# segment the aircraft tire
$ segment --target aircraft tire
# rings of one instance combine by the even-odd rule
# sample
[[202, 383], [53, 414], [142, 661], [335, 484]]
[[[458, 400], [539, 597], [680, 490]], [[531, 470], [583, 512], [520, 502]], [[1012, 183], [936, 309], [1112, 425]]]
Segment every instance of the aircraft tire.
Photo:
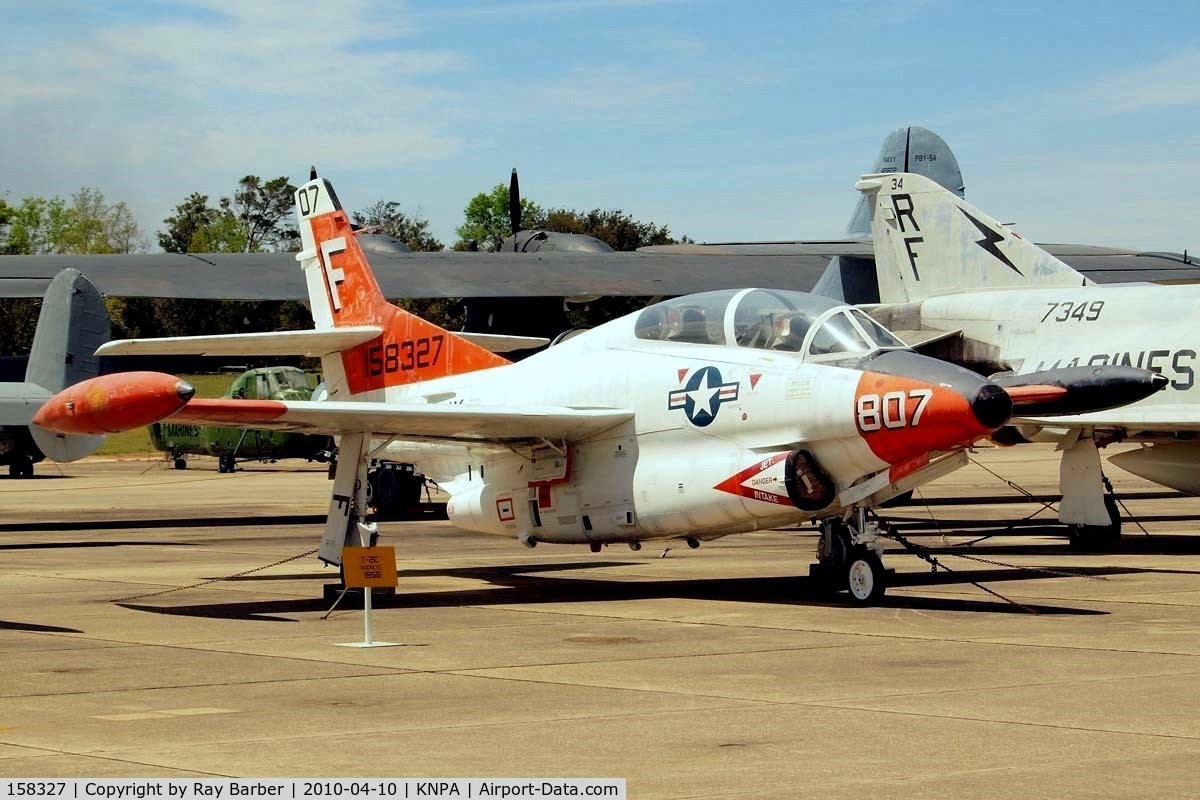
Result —
[[1086, 551], [1108, 550], [1116, 547], [1120, 544], [1122, 522], [1115, 496], [1106, 494], [1104, 501], [1111, 523], [1107, 526], [1072, 525], [1068, 526], [1068, 539], [1070, 547], [1077, 550]]
[[22, 459], [15, 461], [9, 465], [9, 474], [10, 478], [18, 478], [23, 479], [32, 478], [34, 473], [33, 463], [27, 459]]
[[179, 470], [183, 470], [187, 468], [187, 460], [181, 457], [174, 458], [174, 469]]
[[399, 502], [399, 495], [398, 478], [392, 469], [378, 469], [375, 474], [375, 494], [374, 498], [377, 509], [382, 515], [391, 515], [396, 513]]
[[846, 586], [853, 604], [863, 606], [875, 605], [885, 595], [887, 574], [878, 555], [862, 547], [856, 547], [850, 555], [846, 569]]

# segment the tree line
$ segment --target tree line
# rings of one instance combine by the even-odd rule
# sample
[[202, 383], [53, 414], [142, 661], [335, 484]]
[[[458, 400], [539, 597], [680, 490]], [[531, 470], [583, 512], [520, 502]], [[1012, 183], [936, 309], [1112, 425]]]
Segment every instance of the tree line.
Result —
[[[158, 247], [169, 253], [295, 252], [300, 246], [293, 211], [294, 185], [284, 176], [269, 179], [247, 174], [228, 195], [214, 199], [194, 191], [177, 204], [156, 233]], [[150, 241], [124, 201], [110, 202], [98, 188], [85, 186], [69, 198], [26, 197], [15, 203], [0, 195], [0, 253], [11, 255], [140, 253], [148, 250]], [[192, 335], [307, 328], [312, 324], [307, 307], [297, 302], [255, 302], [143, 298], [106, 298], [116, 338]], [[617, 250], [633, 250], [646, 245], [676, 243], [667, 227], [639, 221], [621, 210], [546, 208], [522, 198], [522, 227], [595, 236]], [[508, 186], [501, 184], [470, 199], [451, 249], [498, 249], [510, 232]], [[439, 251], [447, 248], [429, 231], [429, 221], [419, 213], [407, 213], [399, 202], [381, 200], [350, 215], [355, 226], [402, 240], [412, 251]], [[24, 355], [29, 351], [41, 300], [0, 298], [0, 356]], [[402, 301], [401, 305], [452, 330], [462, 324], [461, 298]], [[600, 302], [591, 309], [574, 311], [572, 321], [580, 325], [595, 324], [623, 311], [631, 300], [623, 298], [615, 304]]]

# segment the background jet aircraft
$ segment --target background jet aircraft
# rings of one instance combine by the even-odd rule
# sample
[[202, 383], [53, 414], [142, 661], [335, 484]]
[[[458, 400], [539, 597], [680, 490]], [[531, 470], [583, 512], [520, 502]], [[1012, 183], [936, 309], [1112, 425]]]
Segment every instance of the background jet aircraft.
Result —
[[[384, 442], [411, 441], [412, 459], [450, 494], [447, 514], [461, 528], [516, 537], [530, 547], [542, 542], [586, 544], [596, 551], [606, 544], [681, 538], [698, 547], [699, 540], [813, 519], [825, 519], [818, 563], [861, 604], [878, 600], [885, 588], [878, 528], [867, 512], [872, 506], [964, 463], [961, 449], [1010, 421], [1014, 402], [1049, 414], [1069, 390], [1036, 382], [1012, 381], [1006, 390], [961, 367], [917, 355], [859, 310], [825, 297], [778, 290], [740, 289], [690, 295], [649, 306], [515, 364], [386, 302], [328, 181], [312, 180], [295, 194], [303, 249], [300, 255], [316, 330], [260, 335], [321, 351], [328, 401], [193, 399], [194, 389], [179, 379], [158, 373], [122, 373], [88, 380], [53, 397], [34, 421], [67, 434], [121, 429], [160, 420], [341, 435], [340, 452], [320, 557], [340, 564], [343, 545], [375, 537], [366, 521], [366, 467]], [[209, 351], [238, 337], [197, 337], [198, 346]], [[1154, 388], [1144, 372], [1132, 378], [1146, 393]]]
[[1075, 540], [1109, 540], [1120, 531], [1114, 502], [1105, 499], [1097, 447], [1119, 440], [1143, 441], [1145, 448], [1113, 456], [1109, 461], [1137, 475], [1192, 494], [1200, 494], [1200, 444], [1190, 440], [1200, 432], [1200, 391], [1196, 380], [1199, 346], [1194, 321], [1200, 313], [1200, 286], [1099, 286], [1049, 253], [919, 174], [867, 175], [858, 185], [873, 206], [879, 305], [871, 315], [911, 339], [937, 339], [925, 350], [986, 373], [1007, 370], [1023, 375], [1049, 369], [1129, 365], [1160, 373], [1167, 389], [1129, 406], [1021, 426], [1007, 433], [1006, 442], [1035, 438], [1058, 440], [1062, 450], [1060, 519], [1074, 526]]
[[99, 374], [100, 359], [94, 351], [110, 337], [109, 319], [100, 294], [92, 284], [75, 269], [65, 269], [54, 277], [46, 288], [32, 347], [23, 382], [0, 382], [0, 464], [8, 464], [10, 477], [32, 477], [34, 464], [47, 457], [58, 462], [74, 461], [96, 451], [105, 437], [55, 434], [30, 424], [35, 412], [54, 392]]

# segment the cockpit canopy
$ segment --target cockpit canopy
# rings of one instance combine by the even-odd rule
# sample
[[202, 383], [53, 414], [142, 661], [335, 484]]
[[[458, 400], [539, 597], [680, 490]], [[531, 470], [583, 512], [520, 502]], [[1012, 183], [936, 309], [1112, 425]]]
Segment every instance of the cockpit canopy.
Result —
[[858, 309], [825, 297], [787, 290], [741, 289], [715, 291], [684, 296], [649, 306], [636, 319], [635, 334], [639, 339], [734, 346], [803, 354], [805, 360], [828, 361], [860, 356], [882, 349], [907, 347], [899, 339]]

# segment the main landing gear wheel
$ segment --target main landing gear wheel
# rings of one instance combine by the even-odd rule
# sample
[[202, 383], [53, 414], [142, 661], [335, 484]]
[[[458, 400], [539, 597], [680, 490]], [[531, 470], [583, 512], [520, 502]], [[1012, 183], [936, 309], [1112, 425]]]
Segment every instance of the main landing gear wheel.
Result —
[[823, 522], [817, 550], [818, 563], [810, 565], [810, 577], [819, 588], [829, 592], [848, 591], [853, 602], [858, 605], [870, 605], [878, 602], [884, 595], [889, 572], [882, 564], [881, 555], [883, 548], [880, 538], [883, 530], [879, 522], [864, 509], [857, 509], [852, 520], [828, 519]]
[[829, 592], [837, 592], [845, 588], [845, 572], [851, 547], [851, 532], [849, 526], [840, 520], [827, 520], [822, 524], [817, 556], [819, 562], [810, 566], [810, 576], [821, 590]]
[[218, 472], [223, 473], [233, 473], [236, 469], [236, 461], [234, 456], [230, 455], [219, 455]]
[[853, 602], [858, 605], [874, 605], [884, 596], [886, 589], [886, 571], [877, 555], [863, 547], [855, 547], [851, 552], [846, 572], [847, 589]]
[[21, 459], [13, 462], [9, 466], [9, 474], [11, 478], [33, 478], [33, 463], [26, 459]]
[[1068, 526], [1068, 540], [1071, 548], [1079, 550], [1100, 550], [1111, 549], [1117, 546], [1120, 541], [1122, 522], [1117, 502], [1114, 495], [1109, 494], [1104, 497], [1104, 504], [1110, 520], [1110, 524], [1106, 526], [1100, 526], [1073, 524]]
[[179, 470], [185, 470], [187, 467], [187, 462], [184, 458], [180, 457], [176, 457], [174, 460], [174, 469]]

